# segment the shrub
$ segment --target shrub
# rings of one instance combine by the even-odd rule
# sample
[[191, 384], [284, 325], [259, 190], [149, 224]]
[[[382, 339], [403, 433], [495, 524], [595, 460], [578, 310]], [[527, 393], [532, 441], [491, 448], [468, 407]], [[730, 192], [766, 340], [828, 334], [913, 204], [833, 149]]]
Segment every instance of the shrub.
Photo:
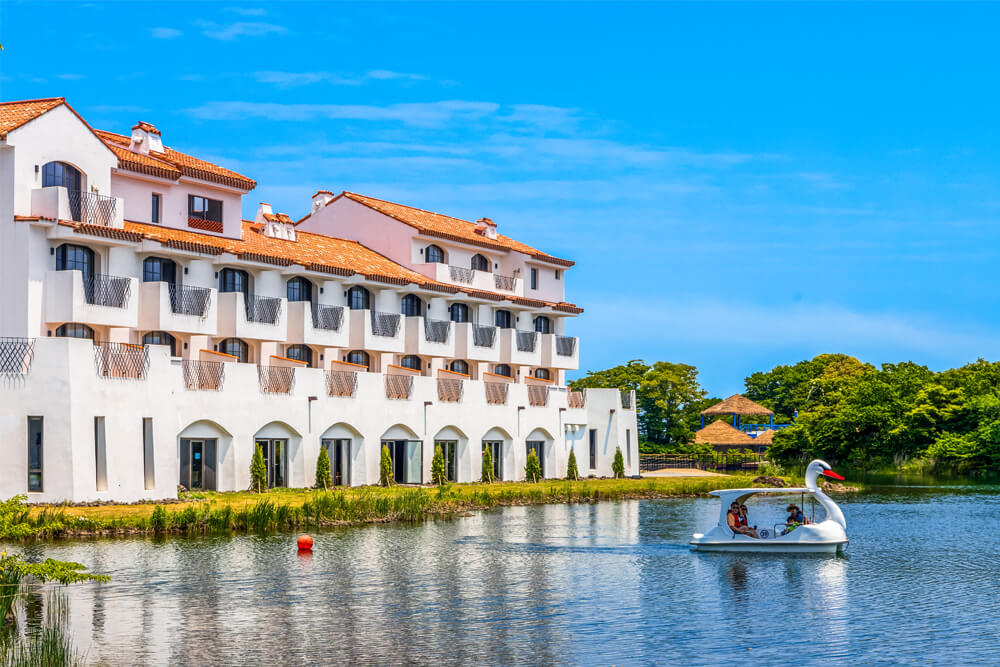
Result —
[[542, 474], [539, 459], [535, 450], [533, 449], [528, 453], [525, 471], [525, 477], [527, 481], [536, 482], [542, 479]]
[[616, 451], [613, 462], [612, 467], [615, 478], [625, 478], [625, 468], [623, 456], [620, 447], [616, 447]]
[[490, 483], [494, 481], [493, 468], [493, 462], [490, 447], [486, 447], [483, 451], [482, 462], [481, 481], [484, 483]]
[[574, 480], [579, 479], [578, 467], [575, 455], [575, 449], [571, 446], [567, 468], [567, 479]]
[[387, 487], [393, 483], [393, 465], [388, 446], [383, 445], [381, 450], [380, 469], [380, 485]]
[[81, 564], [48, 559], [41, 563], [31, 563], [24, 561], [22, 557], [16, 554], [8, 555], [4, 551], [0, 555], [0, 626], [4, 625], [8, 618], [13, 618], [12, 609], [20, 595], [22, 582], [27, 579], [33, 579], [41, 583], [52, 581], [65, 585], [86, 581], [107, 582], [109, 578], [103, 575], [96, 575], [84, 572], [86, 568]]
[[162, 505], [157, 505], [154, 509], [149, 522], [150, 527], [155, 533], [160, 534], [165, 533], [170, 523], [170, 519]]
[[331, 466], [328, 452], [326, 447], [321, 446], [316, 468], [316, 480], [315, 484], [316, 488], [322, 488], [326, 491], [332, 485], [331, 470]]
[[262, 448], [260, 444], [256, 444], [255, 449], [250, 468], [250, 472], [252, 484], [252, 489], [259, 493], [267, 490], [267, 473]]
[[432, 483], [442, 485], [446, 483], [446, 475], [444, 455], [440, 445], [436, 445], [432, 461], [431, 474]]

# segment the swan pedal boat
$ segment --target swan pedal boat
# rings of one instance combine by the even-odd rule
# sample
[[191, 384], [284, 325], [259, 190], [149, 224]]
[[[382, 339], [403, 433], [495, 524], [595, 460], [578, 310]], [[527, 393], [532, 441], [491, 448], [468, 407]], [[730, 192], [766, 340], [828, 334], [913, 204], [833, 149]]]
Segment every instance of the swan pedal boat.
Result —
[[[828, 464], [820, 460], [813, 460], [806, 469], [804, 488], [758, 488], [715, 490], [709, 493], [721, 499], [720, 523], [705, 534], [695, 533], [689, 543], [698, 551], [792, 553], [836, 553], [842, 551], [849, 542], [846, 533], [846, 520], [838, 505], [818, 488], [817, 481], [820, 475], [839, 480], [845, 479], [833, 471]], [[759, 539], [737, 533], [728, 526], [727, 513], [732, 502], [744, 503], [748, 497], [759, 494], [772, 495], [810, 495], [825, 509], [826, 517], [822, 521], [801, 525], [783, 536], [780, 530], [758, 529]]]

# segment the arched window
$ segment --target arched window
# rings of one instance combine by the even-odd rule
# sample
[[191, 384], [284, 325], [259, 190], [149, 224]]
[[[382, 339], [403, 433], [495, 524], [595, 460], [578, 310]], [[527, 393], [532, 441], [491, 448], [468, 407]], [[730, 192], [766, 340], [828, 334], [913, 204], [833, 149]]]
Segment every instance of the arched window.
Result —
[[469, 374], [469, 366], [467, 362], [463, 360], [455, 360], [450, 363], [449, 368], [452, 372], [461, 373], [467, 375]]
[[312, 301], [312, 283], [304, 277], [294, 277], [287, 282], [287, 299], [289, 302]]
[[218, 347], [218, 351], [238, 358], [239, 362], [246, 363], [249, 358], [249, 351], [247, 343], [240, 339], [236, 338], [228, 338], [219, 343]]
[[297, 344], [286, 347], [285, 354], [286, 358], [306, 363], [311, 368], [313, 364], [313, 352], [311, 348], [305, 345]]
[[167, 258], [153, 257], [146, 257], [143, 262], [143, 282], [165, 282], [174, 284], [176, 279], [176, 266], [175, 262]]
[[73, 244], [63, 244], [56, 249], [56, 270], [78, 270], [82, 272], [85, 279], [93, 276], [95, 272], [95, 256], [94, 251], [87, 247]]
[[176, 350], [176, 342], [174, 337], [168, 333], [161, 331], [153, 331], [145, 334], [142, 339], [142, 343], [145, 345], [165, 345], [169, 346], [171, 356], [175, 356]]
[[370, 309], [370, 294], [366, 288], [359, 286], [354, 286], [348, 290], [347, 295], [348, 307], [351, 309]]
[[247, 272], [242, 270], [230, 268], [224, 268], [220, 273], [220, 284], [219, 291], [225, 293], [241, 292], [245, 294], [249, 294], [249, 276]]
[[545, 380], [549, 380], [551, 379], [549, 370], [545, 368], [537, 368], [534, 373], [534, 377]]
[[69, 190], [80, 191], [82, 187], [81, 173], [74, 167], [68, 164], [61, 162], [49, 162], [44, 165], [42, 169], [42, 187], [60, 186], [65, 187]]
[[54, 333], [58, 337], [68, 337], [86, 339], [94, 339], [94, 331], [88, 325], [73, 323], [69, 323], [59, 326]]
[[461, 303], [455, 303], [450, 306], [450, 319], [454, 322], [470, 322], [470, 313], [468, 305]]
[[494, 372], [495, 374], [507, 377], [512, 377], [512, 374], [510, 366], [506, 364], [497, 364], [494, 368]]
[[402, 357], [400, 364], [402, 367], [418, 371], [422, 369], [422, 360], [420, 357], [413, 355], [409, 355]]
[[473, 270], [489, 272], [490, 270], [490, 261], [480, 254], [475, 254], [471, 260], [471, 267]]
[[534, 321], [535, 331], [540, 333], [547, 334], [551, 333], [552, 326], [549, 318], [545, 316], [537, 316]]
[[415, 295], [411, 294], [407, 294], [402, 298], [401, 305], [401, 311], [404, 316], [421, 316], [423, 313], [423, 305], [421, 299]]
[[432, 263], [445, 263], [445, 255], [443, 250], [438, 245], [429, 245], [425, 251], [425, 262]]
[[510, 311], [504, 310], [497, 310], [495, 313], [495, 325], [500, 328], [507, 329], [511, 328], [513, 319]]
[[349, 363], [359, 365], [368, 368], [369, 366], [369, 355], [364, 351], [357, 350], [349, 352], [345, 357], [345, 361]]

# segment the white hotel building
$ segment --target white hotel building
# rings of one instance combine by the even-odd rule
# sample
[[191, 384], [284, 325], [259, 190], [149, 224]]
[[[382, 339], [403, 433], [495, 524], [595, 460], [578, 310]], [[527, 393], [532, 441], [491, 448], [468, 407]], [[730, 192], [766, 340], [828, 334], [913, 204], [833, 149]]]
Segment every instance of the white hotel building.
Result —
[[488, 218], [470, 222], [349, 192], [317, 192], [297, 223], [261, 203], [253, 221], [241, 219], [242, 200], [257, 184], [248, 177], [166, 147], [157, 128], [140, 122], [126, 136], [93, 129], [62, 98], [0, 103], [0, 431], [0, 498], [25, 493], [31, 502], [159, 499], [176, 496], [178, 487], [237, 491], [250, 486], [249, 466], [256, 443], [265, 453], [271, 486], [311, 487], [321, 446], [330, 452], [335, 485], [378, 484], [381, 448], [388, 445], [397, 483], [427, 483], [436, 444], [446, 453], [448, 477], [460, 483], [480, 480], [483, 449], [491, 449], [498, 479], [522, 480], [528, 450], [538, 451], [545, 477], [564, 477], [571, 447], [582, 475], [609, 476], [616, 448], [623, 450], [627, 475], [639, 472], [634, 397], [614, 390], [566, 391], [565, 373], [578, 367], [579, 346], [570, 322], [583, 310], [565, 301], [564, 288], [572, 264], [502, 235]]

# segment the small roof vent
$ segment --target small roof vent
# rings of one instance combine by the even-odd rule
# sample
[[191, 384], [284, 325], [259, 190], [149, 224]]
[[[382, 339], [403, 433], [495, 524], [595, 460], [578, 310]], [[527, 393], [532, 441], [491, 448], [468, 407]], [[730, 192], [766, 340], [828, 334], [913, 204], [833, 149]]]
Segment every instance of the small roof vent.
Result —
[[161, 133], [156, 127], [149, 123], [141, 121], [132, 127], [130, 150], [144, 154], [148, 154], [150, 151], [157, 152], [164, 152]]
[[332, 192], [325, 190], [318, 190], [312, 197], [312, 206], [311, 211], [314, 212], [328, 203], [335, 197]]
[[497, 225], [490, 218], [484, 217], [476, 221], [476, 232], [490, 239], [497, 239]]
[[262, 233], [266, 236], [272, 238], [277, 238], [292, 241], [297, 241], [297, 236], [294, 224], [288, 215], [282, 213], [274, 214], [271, 205], [267, 203], [260, 203], [255, 218], [255, 224], [263, 224]]

